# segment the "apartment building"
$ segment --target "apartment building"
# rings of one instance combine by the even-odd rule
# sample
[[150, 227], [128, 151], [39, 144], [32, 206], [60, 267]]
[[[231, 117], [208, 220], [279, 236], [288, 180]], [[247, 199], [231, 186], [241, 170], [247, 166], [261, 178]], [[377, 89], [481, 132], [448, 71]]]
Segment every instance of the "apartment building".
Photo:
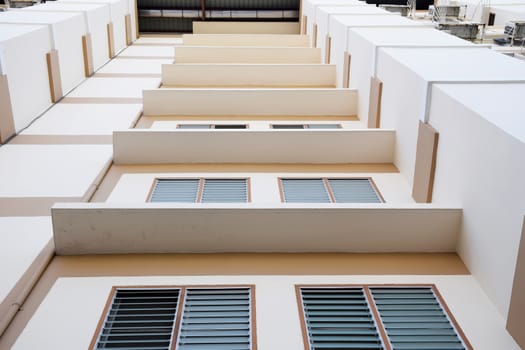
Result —
[[524, 310], [525, 252], [521, 238], [525, 231], [525, 128], [520, 100], [525, 94], [525, 62], [433, 29], [427, 22], [410, 20], [355, 0], [304, 0], [299, 23], [195, 22], [193, 35], [139, 36], [134, 3], [123, 0], [58, 1], [0, 15], [0, 228], [0, 349], [247, 349], [251, 350], [352, 349], [519, 349], [525, 346]]

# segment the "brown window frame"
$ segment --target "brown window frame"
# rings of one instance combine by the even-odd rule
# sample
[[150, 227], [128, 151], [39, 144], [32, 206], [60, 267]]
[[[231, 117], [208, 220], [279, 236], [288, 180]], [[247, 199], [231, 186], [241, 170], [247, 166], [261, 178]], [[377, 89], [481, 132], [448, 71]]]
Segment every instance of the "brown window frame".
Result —
[[288, 203], [285, 201], [284, 190], [282, 180], [293, 179], [309, 180], [310, 179], [318, 179], [322, 180], [326, 190], [330, 199], [330, 203], [339, 203], [335, 200], [335, 196], [333, 192], [329, 183], [329, 180], [368, 180], [379, 198], [381, 203], [386, 203], [386, 202], [382, 194], [379, 190], [377, 186], [372, 177], [278, 177], [278, 183], [280, 198], [282, 203]]
[[197, 192], [197, 197], [195, 203], [201, 203], [205, 180], [246, 180], [247, 192], [247, 198], [246, 202], [237, 202], [240, 203], [251, 203], [251, 177], [240, 177], [236, 178], [230, 177], [155, 177], [147, 195], [146, 202], [151, 203], [151, 199], [155, 188], [159, 180], [199, 180], [199, 184]]
[[392, 346], [370, 291], [370, 288], [379, 287], [409, 288], [413, 287], [430, 288], [433, 292], [436, 299], [442, 308], [444, 313], [450, 322], [457, 334], [458, 338], [462, 341], [465, 346], [466, 350], [473, 350], [472, 346], [459, 324], [453, 315], [435, 284], [296, 284], [295, 288], [297, 305], [300, 319], [303, 342], [305, 350], [311, 350], [306, 321], [301, 295], [301, 288], [334, 288], [362, 288], [367, 302], [370, 309], [373, 321], [376, 325], [379, 336], [383, 343], [385, 350], [393, 350]]
[[[218, 285], [215, 284], [211, 285], [144, 285], [122, 286], [112, 286], [110, 293], [107, 299], [88, 349], [94, 350], [102, 330], [113, 300], [118, 290], [127, 289], [180, 289], [179, 300], [179, 305], [183, 305], [187, 289], [227, 289], [246, 288], [250, 290], [250, 328], [251, 350], [257, 350], [256, 317], [256, 292], [254, 284], [224, 285]], [[183, 307], [177, 307], [171, 338], [172, 342], [170, 350], [177, 350], [181, 323], [183, 311]]]

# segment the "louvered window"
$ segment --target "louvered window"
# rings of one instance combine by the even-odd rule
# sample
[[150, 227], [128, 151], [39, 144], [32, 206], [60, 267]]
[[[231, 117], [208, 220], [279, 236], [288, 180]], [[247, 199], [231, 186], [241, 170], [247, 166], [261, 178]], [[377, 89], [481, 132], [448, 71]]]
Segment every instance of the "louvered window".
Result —
[[251, 350], [250, 323], [251, 316], [250, 303], [250, 289], [246, 288], [236, 289], [187, 289], [185, 297], [183, 313], [178, 344], [178, 349], [183, 350], [211, 349], [216, 350]]
[[303, 288], [301, 294], [308, 336], [311, 350], [320, 349], [383, 349], [382, 343], [378, 333], [366, 298], [362, 288], [324, 288], [319, 289]]
[[271, 128], [276, 129], [334, 129], [341, 128], [341, 124], [273, 124], [272, 123]]
[[122, 289], [117, 290], [95, 347], [95, 349], [118, 349], [169, 350], [172, 339], [173, 328], [179, 301], [180, 289]]
[[281, 179], [282, 191], [284, 202], [294, 203], [328, 203], [332, 202], [339, 203], [381, 203], [382, 201], [374, 187], [370, 179], [329, 179], [321, 178], [319, 179]]
[[180, 124], [179, 123], [178, 128], [183, 129], [246, 129], [248, 125], [244, 124]]
[[300, 288], [302, 307], [310, 350], [321, 349], [378, 349], [393, 350], [426, 349], [443, 350], [472, 349], [468, 342], [461, 339], [435, 293], [433, 287], [382, 287], [306, 287]]
[[253, 350], [253, 332], [252, 287], [197, 288], [193, 287], [165, 288], [150, 288], [119, 288], [113, 293], [109, 309], [102, 325], [97, 331], [96, 339], [90, 349], [143, 350], [197, 350], [201, 349], [226, 350]]
[[370, 288], [376, 306], [393, 349], [442, 349], [446, 350], [461, 349], [466, 349], [436, 297], [432, 289], [427, 287], [421, 288], [387, 288]]
[[248, 183], [247, 179], [158, 179], [155, 185], [150, 198], [150, 202], [188, 202], [193, 203], [197, 202], [208, 203], [248, 202]]

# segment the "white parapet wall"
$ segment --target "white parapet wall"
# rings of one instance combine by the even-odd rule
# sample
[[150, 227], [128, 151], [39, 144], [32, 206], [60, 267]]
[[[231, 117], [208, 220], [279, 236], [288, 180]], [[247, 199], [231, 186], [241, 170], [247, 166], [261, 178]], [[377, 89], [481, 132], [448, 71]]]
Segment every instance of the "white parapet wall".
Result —
[[283, 63], [295, 63], [314, 64], [321, 63], [321, 59], [320, 50], [315, 48], [293, 47], [253, 47], [211, 46], [181, 46], [175, 48], [175, 63], [254, 63], [258, 64]]
[[[318, 8], [324, 6], [338, 6], [342, 7], [359, 6], [368, 6], [365, 1], [353, 0], [308, 0], [302, 2], [302, 6], [301, 11], [302, 11], [300, 20], [303, 27], [303, 34], [308, 34], [311, 38], [313, 31], [313, 26], [315, 22]], [[373, 5], [369, 6], [373, 8]]]
[[406, 27], [416, 30], [419, 28], [432, 27], [430, 24], [417, 22], [397, 15], [392, 15], [378, 14], [376, 15], [334, 15], [329, 17], [330, 24], [328, 34], [331, 38], [330, 59], [329, 63], [336, 64], [338, 73], [337, 86], [342, 86], [343, 82], [343, 74], [345, 57], [345, 53], [348, 49], [348, 32], [351, 28], [374, 27], [383, 28], [385, 31], [387, 28]]
[[186, 115], [191, 116], [205, 115], [228, 116], [282, 116], [286, 115], [293, 116], [335, 116], [346, 118], [354, 116], [357, 111], [357, 91], [346, 89], [176, 89], [171, 88], [167, 89], [144, 90], [143, 95], [144, 116]]
[[22, 11], [51, 12], [78, 12], [83, 14], [87, 31], [91, 36], [93, 64], [93, 69], [96, 70], [106, 63], [109, 59], [107, 26], [110, 21], [110, 11], [109, 4], [100, 3], [96, 4], [63, 2], [49, 2], [23, 8]]
[[110, 17], [111, 21], [110, 26], [111, 29], [108, 32], [108, 38], [110, 38], [112, 43], [113, 53], [116, 54], [126, 47], [126, 15], [129, 15], [128, 9], [129, 5], [127, 0], [60, 0], [60, 2], [86, 3], [89, 4], [105, 4], [110, 6]]
[[[523, 112], [519, 107], [525, 93], [525, 83], [515, 84], [510, 82], [501, 84], [436, 84], [432, 90], [429, 122], [439, 133], [439, 141], [433, 197], [434, 203], [461, 203], [463, 207], [463, 223], [458, 245], [458, 252], [469, 269], [478, 280], [505, 319], [507, 318], [513, 284], [516, 280], [515, 270], [521, 236], [525, 209], [525, 188], [522, 183], [525, 176], [525, 132]], [[513, 305], [515, 314], [520, 314], [521, 323], [513, 325], [514, 329], [523, 329], [523, 303]], [[504, 69], [504, 65], [497, 65], [498, 69]], [[517, 299], [523, 299], [523, 293]]]
[[196, 34], [299, 34], [299, 24], [296, 22], [220, 22], [208, 21], [204, 22], [198, 21], [193, 21], [193, 33]]
[[469, 83], [492, 82], [496, 83], [507, 82], [525, 82], [525, 65], [520, 61], [485, 48], [474, 49], [470, 48], [383, 48], [378, 51], [377, 79], [383, 82], [380, 115], [381, 127], [396, 129], [396, 140], [395, 163], [411, 184], [413, 180], [414, 166], [419, 120], [428, 120], [428, 109], [433, 103], [430, 97], [432, 85], [440, 82]]
[[0, 144], [15, 133], [20, 131], [28, 125], [51, 105], [51, 100], [46, 59], [46, 55], [51, 49], [50, 32], [48, 26], [38, 25], [28, 25], [0, 24], [0, 76], [1, 82], [0, 105]]
[[164, 87], [310, 87], [315, 88], [319, 87], [334, 88], [336, 77], [335, 65], [307, 64], [192, 64], [164, 64], [162, 68], [162, 83]]
[[0, 23], [23, 24], [36, 24], [47, 25], [51, 36], [52, 48], [57, 50], [60, 73], [61, 87], [64, 94], [70, 91], [85, 79], [84, 61], [82, 45], [82, 37], [88, 32], [84, 21], [83, 14], [79, 13], [55, 12], [33, 12], [32, 11], [8, 11], [3, 13], [0, 17]]
[[367, 120], [369, 109], [370, 85], [371, 77], [376, 77], [377, 59], [377, 53], [379, 49], [396, 47], [401, 48], [429, 48], [433, 47], [440, 48], [455, 47], [472, 48], [477, 49], [480, 47], [472, 43], [432, 28], [419, 28], [415, 30], [409, 27], [388, 28], [385, 32], [384, 28], [358, 28], [352, 27], [348, 32], [347, 47], [347, 51], [350, 56], [350, 68], [343, 67], [342, 74], [348, 74], [349, 87], [359, 90], [359, 110], [358, 115], [361, 120]]
[[310, 47], [310, 42], [309, 37], [305, 35], [283, 34], [183, 34], [183, 45], [202, 46], [273, 46], [296, 47]]
[[399, 14], [389, 12], [377, 7], [371, 6], [322, 6], [317, 8], [315, 20], [316, 30], [316, 43], [315, 47], [319, 47], [321, 49], [323, 57], [327, 57], [326, 53], [328, 44], [327, 42], [330, 32], [330, 27], [331, 17], [338, 15], [382, 15], [399, 16]]

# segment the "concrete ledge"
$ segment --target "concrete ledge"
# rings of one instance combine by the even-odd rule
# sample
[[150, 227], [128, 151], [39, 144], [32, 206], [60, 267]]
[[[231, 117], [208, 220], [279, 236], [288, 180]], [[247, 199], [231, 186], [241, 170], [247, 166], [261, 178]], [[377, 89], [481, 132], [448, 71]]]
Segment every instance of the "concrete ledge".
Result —
[[243, 204], [207, 204], [145, 203], [130, 204], [84, 203], [66, 204], [55, 204], [52, 213], [56, 251], [60, 255], [107, 254], [238, 252], [455, 252], [462, 214], [461, 209], [424, 204], [407, 204], [403, 205], [381, 204], [290, 204], [280, 203], [263, 205]]
[[242, 63], [265, 64], [287, 64], [292, 63], [301, 64], [321, 64], [321, 50], [318, 48], [296, 47], [245, 47], [223, 46], [180, 46], [175, 48], [174, 58], [176, 63]]
[[277, 130], [257, 131], [247, 130], [157, 130], [135, 129], [123, 131], [114, 132], [114, 163], [119, 164], [208, 163], [379, 163], [392, 163], [395, 137], [395, 130], [366, 129], [358, 130]]
[[183, 44], [193, 46], [260, 46], [303, 47], [310, 47], [310, 38], [306, 35], [280, 34], [183, 34]]
[[336, 65], [308, 64], [195, 64], [163, 64], [162, 69], [162, 87], [277, 87], [336, 88]]
[[145, 116], [196, 116], [200, 115], [215, 116], [223, 115], [236, 116], [272, 116], [277, 115], [282, 116], [287, 115], [300, 116], [337, 116], [343, 118], [355, 116], [357, 112], [357, 91], [345, 89], [214, 89], [169, 89], [143, 90], [143, 107]]

